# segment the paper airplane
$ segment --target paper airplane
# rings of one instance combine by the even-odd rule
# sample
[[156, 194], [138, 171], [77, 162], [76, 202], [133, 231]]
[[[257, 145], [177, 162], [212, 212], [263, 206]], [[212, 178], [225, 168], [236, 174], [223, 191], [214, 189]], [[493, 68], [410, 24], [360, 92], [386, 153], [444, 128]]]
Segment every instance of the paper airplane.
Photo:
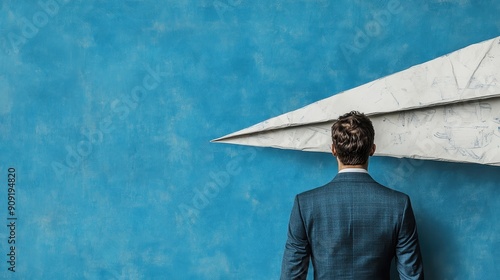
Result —
[[477, 163], [500, 166], [500, 36], [456, 51], [449, 54], [321, 100], [304, 107], [267, 120], [247, 128], [214, 140], [218, 142], [245, 145], [330, 153], [331, 142], [330, 127], [337, 117], [352, 110], [363, 112], [372, 120], [376, 132], [375, 141], [377, 148], [376, 155]]

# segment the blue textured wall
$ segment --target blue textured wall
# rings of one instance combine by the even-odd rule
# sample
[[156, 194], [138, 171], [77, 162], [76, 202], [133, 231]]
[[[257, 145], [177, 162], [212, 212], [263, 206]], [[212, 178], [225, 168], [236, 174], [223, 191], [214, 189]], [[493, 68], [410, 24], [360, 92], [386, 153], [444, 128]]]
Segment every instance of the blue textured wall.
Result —
[[[0, 231], [0, 277], [24, 279], [277, 279], [294, 194], [323, 184], [335, 176], [337, 165], [329, 155], [208, 143], [212, 139], [367, 82], [500, 34], [500, 2], [495, 0], [329, 1], [237, 0], [129, 1], [23, 1], [3, 0], [0, 5], [0, 180], [0, 223], [8, 224], [8, 167], [16, 168], [15, 272], [8, 271], [11, 230], [4, 225]], [[419, 227], [428, 279], [496, 279], [500, 273], [500, 214], [499, 167], [374, 157], [369, 171], [382, 183], [411, 195]]]

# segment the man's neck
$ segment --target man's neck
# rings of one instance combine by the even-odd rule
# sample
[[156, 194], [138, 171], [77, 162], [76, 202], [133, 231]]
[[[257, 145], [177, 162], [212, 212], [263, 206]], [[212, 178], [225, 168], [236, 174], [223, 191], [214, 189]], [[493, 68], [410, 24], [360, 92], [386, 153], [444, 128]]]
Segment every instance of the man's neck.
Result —
[[338, 169], [339, 171], [344, 169], [353, 168], [361, 168], [367, 170], [368, 170], [368, 162], [362, 165], [346, 165], [341, 162], [337, 158], [338, 164]]

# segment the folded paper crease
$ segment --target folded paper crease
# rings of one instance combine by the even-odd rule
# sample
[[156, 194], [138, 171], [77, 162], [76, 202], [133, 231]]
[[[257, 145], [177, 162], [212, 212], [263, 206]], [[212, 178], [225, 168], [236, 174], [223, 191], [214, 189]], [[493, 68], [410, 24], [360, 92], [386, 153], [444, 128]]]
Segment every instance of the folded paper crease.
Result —
[[363, 112], [371, 118], [376, 130], [377, 155], [499, 165], [500, 153], [496, 152], [500, 146], [500, 36], [480, 43], [474, 44], [446, 55], [318, 101], [304, 107], [275, 117], [212, 141], [214, 142], [321, 152], [330, 152], [330, 127], [337, 117], [351, 110]]

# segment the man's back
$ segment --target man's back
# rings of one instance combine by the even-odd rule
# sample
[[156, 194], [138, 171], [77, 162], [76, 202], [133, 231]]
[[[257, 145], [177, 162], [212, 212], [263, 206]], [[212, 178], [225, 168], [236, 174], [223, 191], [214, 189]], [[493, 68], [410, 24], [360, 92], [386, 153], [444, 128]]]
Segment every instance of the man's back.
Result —
[[288, 239], [283, 260], [282, 279], [304, 279], [307, 271], [307, 261], [303, 260], [310, 255], [313, 263], [315, 279], [389, 279], [391, 261], [396, 254], [399, 273], [406, 279], [423, 279], [421, 260], [415, 222], [409, 198], [404, 194], [387, 188], [377, 183], [367, 173], [350, 172], [338, 174], [333, 181], [326, 185], [297, 195], [290, 219]]

